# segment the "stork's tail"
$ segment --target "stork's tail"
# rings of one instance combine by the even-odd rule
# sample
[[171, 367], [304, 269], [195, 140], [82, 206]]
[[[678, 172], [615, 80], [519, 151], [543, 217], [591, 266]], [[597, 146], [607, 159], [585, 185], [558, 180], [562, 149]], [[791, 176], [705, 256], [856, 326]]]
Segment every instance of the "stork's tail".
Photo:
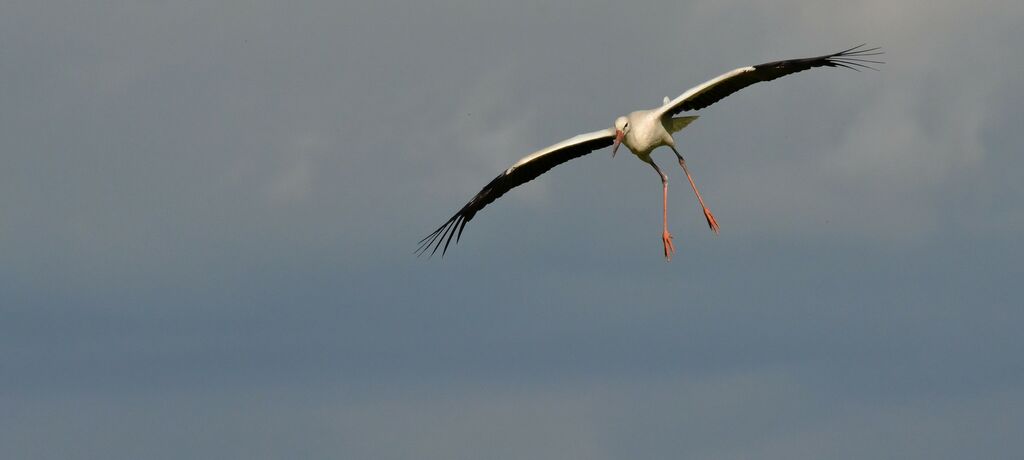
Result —
[[679, 117], [671, 118], [667, 124], [666, 128], [672, 133], [678, 132], [684, 128], [700, 116], [685, 116], [683, 117]]

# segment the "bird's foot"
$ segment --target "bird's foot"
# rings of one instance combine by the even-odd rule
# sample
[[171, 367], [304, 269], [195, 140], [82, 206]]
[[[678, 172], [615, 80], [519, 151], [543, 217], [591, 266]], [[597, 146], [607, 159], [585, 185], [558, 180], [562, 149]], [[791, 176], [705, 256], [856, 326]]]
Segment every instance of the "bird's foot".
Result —
[[719, 226], [713, 215], [709, 209], [705, 208], [704, 207], [703, 211], [710, 228], [716, 235], [719, 234]]
[[664, 231], [662, 236], [664, 248], [664, 254], [666, 261], [670, 261], [673, 254], [675, 250], [672, 240], [672, 236], [667, 230]]

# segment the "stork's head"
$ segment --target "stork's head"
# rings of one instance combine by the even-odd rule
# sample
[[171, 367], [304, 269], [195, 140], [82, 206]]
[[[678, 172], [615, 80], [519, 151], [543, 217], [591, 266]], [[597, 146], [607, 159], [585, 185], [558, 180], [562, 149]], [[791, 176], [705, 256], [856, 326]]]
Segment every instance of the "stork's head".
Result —
[[630, 129], [629, 121], [627, 117], [621, 116], [616, 119], [614, 124], [616, 132], [615, 137], [613, 144], [613, 157], [614, 157], [620, 144], [621, 144], [625, 135]]

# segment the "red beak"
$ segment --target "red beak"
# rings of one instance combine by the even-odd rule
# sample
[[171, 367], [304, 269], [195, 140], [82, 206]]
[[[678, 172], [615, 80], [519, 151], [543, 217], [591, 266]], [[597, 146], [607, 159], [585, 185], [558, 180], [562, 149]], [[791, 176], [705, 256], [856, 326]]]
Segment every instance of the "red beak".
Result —
[[619, 130], [616, 130], [615, 138], [613, 144], [613, 152], [612, 156], [614, 159], [615, 153], [616, 155], [617, 150], [623, 139], [624, 135], [623, 131]]

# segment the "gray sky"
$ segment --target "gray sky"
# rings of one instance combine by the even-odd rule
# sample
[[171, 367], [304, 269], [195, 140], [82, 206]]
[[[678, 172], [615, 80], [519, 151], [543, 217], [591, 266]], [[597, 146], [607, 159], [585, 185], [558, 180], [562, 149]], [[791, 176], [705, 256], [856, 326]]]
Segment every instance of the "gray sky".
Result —
[[[0, 15], [0, 401], [0, 457], [45, 459], [298, 458], [436, 459], [803, 458], [1012, 458], [1024, 449], [1024, 318], [1020, 290], [1024, 207], [1021, 75], [1024, 71], [1024, 5], [1009, 1], [558, 2], [372, 1], [133, 2], [127, 1], [6, 1]], [[647, 107], [734, 67], [835, 51], [863, 42], [886, 48], [882, 72], [818, 69], [748, 88], [700, 112], [703, 117], [676, 137], [723, 232], [712, 236], [670, 152], [654, 154], [670, 177], [670, 224], [679, 251], [668, 265], [660, 255], [660, 181], [634, 157], [601, 151], [553, 170], [481, 211], [447, 258], [415, 259], [415, 244], [516, 158], [576, 134], [608, 127], [619, 114]]]

